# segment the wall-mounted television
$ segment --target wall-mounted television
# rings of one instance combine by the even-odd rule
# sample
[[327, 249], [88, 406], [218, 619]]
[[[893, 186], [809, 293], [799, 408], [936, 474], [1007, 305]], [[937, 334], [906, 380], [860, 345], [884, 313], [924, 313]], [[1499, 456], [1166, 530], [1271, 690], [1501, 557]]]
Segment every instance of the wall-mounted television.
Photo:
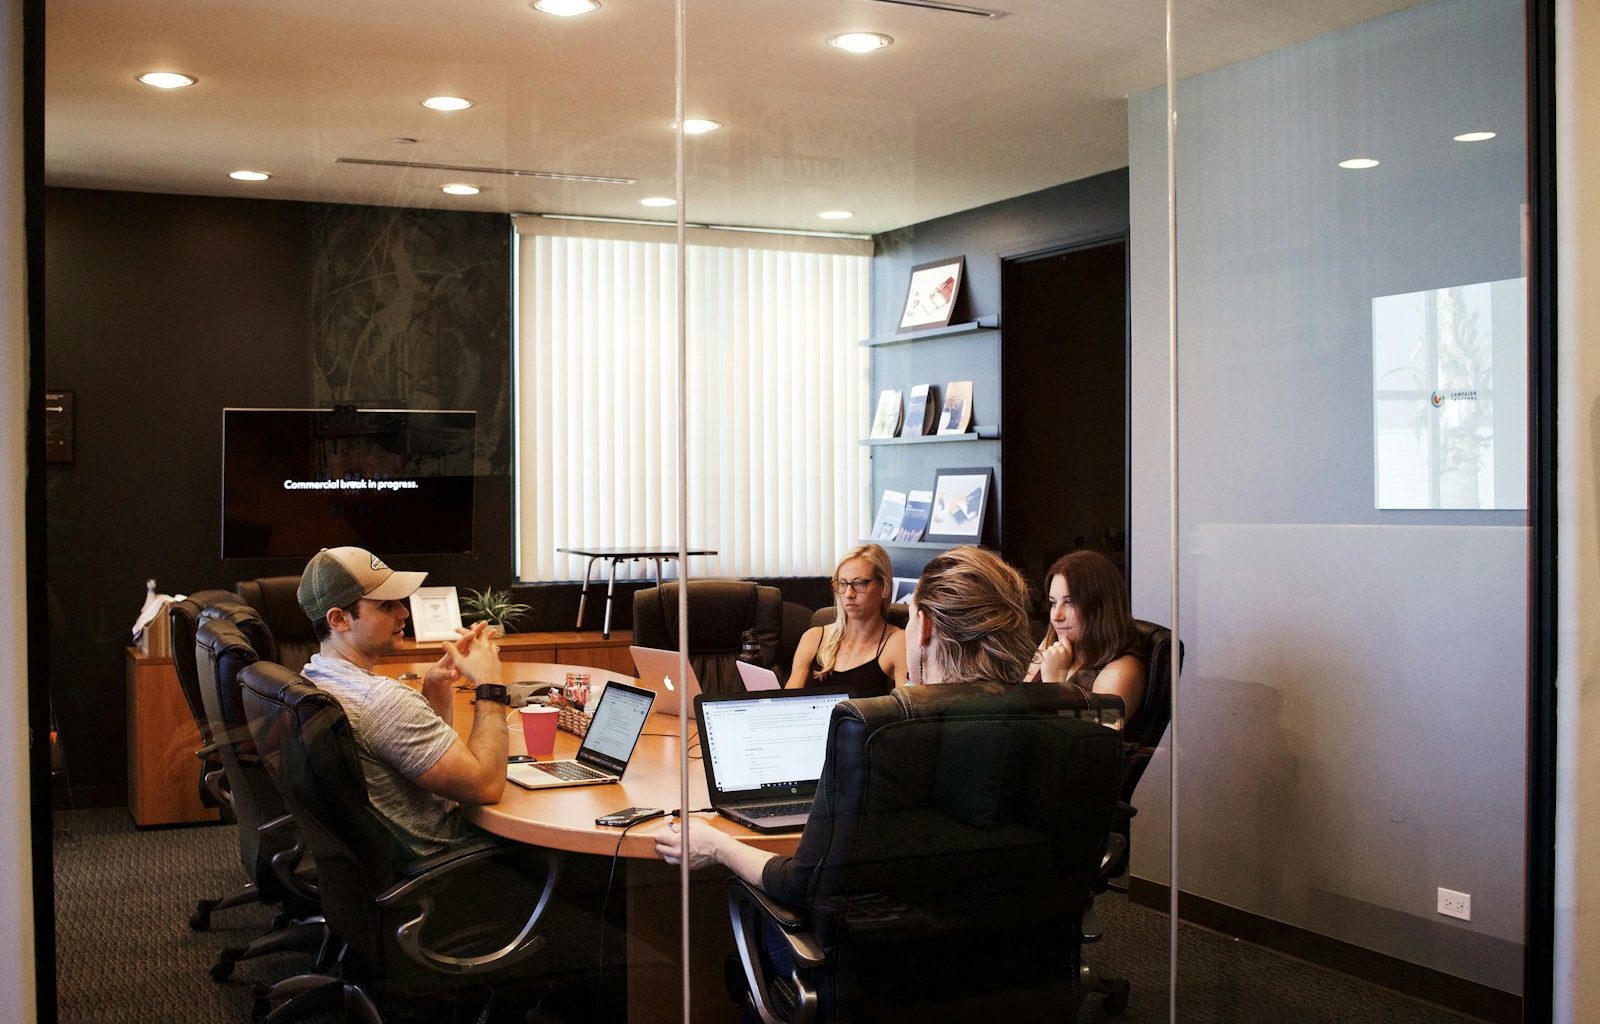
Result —
[[308, 557], [323, 547], [358, 544], [384, 557], [412, 554], [468, 552], [472, 546], [476, 412], [470, 411], [356, 409], [228, 409], [223, 410], [222, 558]]

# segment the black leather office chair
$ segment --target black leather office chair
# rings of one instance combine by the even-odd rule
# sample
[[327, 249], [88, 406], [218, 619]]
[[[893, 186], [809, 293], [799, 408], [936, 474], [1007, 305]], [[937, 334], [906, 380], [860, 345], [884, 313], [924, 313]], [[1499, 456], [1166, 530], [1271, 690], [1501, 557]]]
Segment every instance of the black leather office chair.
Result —
[[[1139, 648], [1145, 671], [1145, 689], [1139, 710], [1123, 733], [1123, 779], [1121, 797], [1096, 890], [1097, 895], [1111, 889], [1126, 892], [1126, 886], [1116, 881], [1127, 873], [1131, 849], [1131, 819], [1137, 812], [1132, 800], [1138, 783], [1164, 735], [1171, 717], [1171, 678], [1173, 637], [1169, 628], [1144, 620], [1134, 620], [1140, 639]], [[1090, 972], [1086, 987], [1100, 995], [1109, 1016], [1121, 1016], [1127, 1006], [1132, 988], [1126, 979]], [[1094, 943], [1101, 938], [1100, 924], [1092, 911], [1085, 918], [1084, 941]], [[1179, 667], [1181, 672], [1183, 645], [1178, 645]]]
[[792, 667], [794, 657], [801, 638], [810, 627], [813, 609], [803, 604], [785, 599], [781, 607], [781, 620], [780, 641], [773, 668], [781, 680], [786, 682]]
[[536, 933], [558, 878], [556, 854], [483, 835], [421, 860], [412, 860], [398, 845], [369, 802], [353, 732], [338, 700], [278, 664], [262, 661], [242, 670], [243, 700], [257, 751], [316, 855], [323, 913], [340, 946], [332, 969], [278, 984], [271, 998], [290, 997], [271, 1012], [274, 1024], [340, 1008], [366, 1024], [382, 1024], [384, 1006], [403, 1005], [484, 980], [502, 989], [510, 972], [539, 950], [545, 940]]
[[[702, 690], [708, 693], [743, 692], [744, 687], [736, 668], [744, 631], [752, 628], [761, 647], [763, 666], [775, 668], [782, 632], [782, 597], [779, 589], [742, 580], [701, 579], [688, 581], [689, 625], [688, 656]], [[636, 591], [634, 598], [633, 630], [635, 645], [663, 649], [678, 648], [678, 582]]]
[[314, 636], [311, 622], [298, 603], [297, 593], [300, 575], [257, 578], [236, 582], [237, 596], [255, 610], [273, 636], [273, 649], [270, 654], [264, 650], [258, 652], [263, 660], [276, 662], [297, 672], [321, 646]]
[[195, 644], [201, 695], [220, 757], [229, 781], [237, 820], [240, 861], [261, 902], [282, 909], [274, 930], [243, 947], [224, 948], [210, 974], [220, 982], [231, 976], [236, 962], [276, 951], [317, 949], [324, 935], [313, 868], [282, 799], [257, 756], [245, 717], [238, 677], [243, 667], [257, 662], [257, 648], [270, 647], [271, 639], [256, 613], [230, 595], [226, 602], [205, 607], [197, 629]]
[[[226, 775], [212, 735], [210, 723], [201, 698], [196, 659], [195, 636], [201, 609], [209, 604], [236, 600], [234, 595], [222, 590], [205, 590], [169, 604], [167, 611], [174, 668], [182, 692], [199, 734], [201, 745], [195, 752], [201, 763], [199, 793], [202, 806], [219, 807], [224, 821], [232, 821], [234, 817]], [[189, 919], [190, 928], [200, 931], [209, 929], [211, 912], [258, 901], [258, 895], [252, 881], [217, 899], [200, 899]]]
[[[937, 687], [845, 702], [836, 708], [830, 725], [828, 752], [810, 820], [785, 879], [803, 898], [790, 904], [735, 880], [729, 887], [729, 905], [743, 975], [745, 1004], [768, 1024], [808, 1024], [813, 1021], [1072, 1020], [1078, 1003], [1080, 915], [1089, 906], [1120, 789], [1121, 744], [1116, 732], [1073, 715], [1086, 703], [1077, 691], [1041, 684], [1009, 686], [999, 695], [964, 687]], [[778, 943], [793, 969], [780, 971], [767, 943]]]
[[[903, 603], [894, 603], [889, 606], [885, 615], [885, 620], [891, 625], [903, 630], [908, 620], [908, 607]], [[824, 626], [832, 623], [835, 618], [835, 609], [831, 605], [817, 610], [811, 614], [810, 626]]]

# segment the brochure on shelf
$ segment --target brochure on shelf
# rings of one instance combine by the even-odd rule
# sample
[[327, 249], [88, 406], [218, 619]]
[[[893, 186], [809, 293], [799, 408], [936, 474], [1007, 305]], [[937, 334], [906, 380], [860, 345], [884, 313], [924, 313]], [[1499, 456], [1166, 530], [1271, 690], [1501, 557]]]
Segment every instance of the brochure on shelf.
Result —
[[885, 488], [881, 499], [871, 536], [872, 540], [894, 540], [899, 529], [906, 504], [906, 493]]
[[885, 389], [880, 393], [875, 416], [872, 425], [870, 434], [871, 438], [891, 438], [899, 435], [902, 424], [902, 395], [898, 389]]
[[932, 490], [913, 490], [908, 493], [896, 540], [903, 542], [914, 542], [921, 541], [928, 524], [931, 511], [933, 494]]

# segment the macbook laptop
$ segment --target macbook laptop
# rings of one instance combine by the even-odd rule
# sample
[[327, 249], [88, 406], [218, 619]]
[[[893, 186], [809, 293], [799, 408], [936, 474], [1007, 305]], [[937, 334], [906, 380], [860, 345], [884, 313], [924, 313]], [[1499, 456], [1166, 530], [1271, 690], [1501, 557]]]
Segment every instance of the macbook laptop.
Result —
[[[654, 693], [658, 699], [657, 712], [679, 715], [679, 656], [677, 650], [662, 650], [637, 646], [629, 646], [634, 663], [640, 674], [639, 684]], [[685, 680], [681, 680], [687, 687], [687, 700], [691, 709], [693, 700], [702, 692], [691, 666]]]
[[655, 696], [651, 691], [611, 681], [602, 691], [589, 728], [574, 759], [515, 763], [507, 766], [507, 779], [522, 788], [535, 789], [613, 783], [621, 780], [651, 709]]
[[737, 669], [747, 692], [776, 690], [781, 688], [781, 683], [775, 672], [767, 668], [741, 661], [737, 663]]
[[814, 688], [742, 694], [701, 695], [694, 700], [710, 802], [717, 812], [758, 832], [784, 832], [802, 828], [807, 820], [825, 758], [829, 724], [834, 707], [850, 695], [843, 689]]

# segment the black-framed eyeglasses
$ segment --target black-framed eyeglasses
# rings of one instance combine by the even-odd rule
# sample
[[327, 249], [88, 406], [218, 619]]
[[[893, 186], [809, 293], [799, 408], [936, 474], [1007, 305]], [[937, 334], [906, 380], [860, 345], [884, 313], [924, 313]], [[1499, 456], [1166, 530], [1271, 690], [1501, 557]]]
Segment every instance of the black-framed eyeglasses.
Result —
[[831, 584], [835, 593], [842, 595], [848, 591], [858, 594], [864, 593], [868, 588], [879, 581], [875, 578], [860, 578], [847, 580], [841, 579], [832, 579]]

